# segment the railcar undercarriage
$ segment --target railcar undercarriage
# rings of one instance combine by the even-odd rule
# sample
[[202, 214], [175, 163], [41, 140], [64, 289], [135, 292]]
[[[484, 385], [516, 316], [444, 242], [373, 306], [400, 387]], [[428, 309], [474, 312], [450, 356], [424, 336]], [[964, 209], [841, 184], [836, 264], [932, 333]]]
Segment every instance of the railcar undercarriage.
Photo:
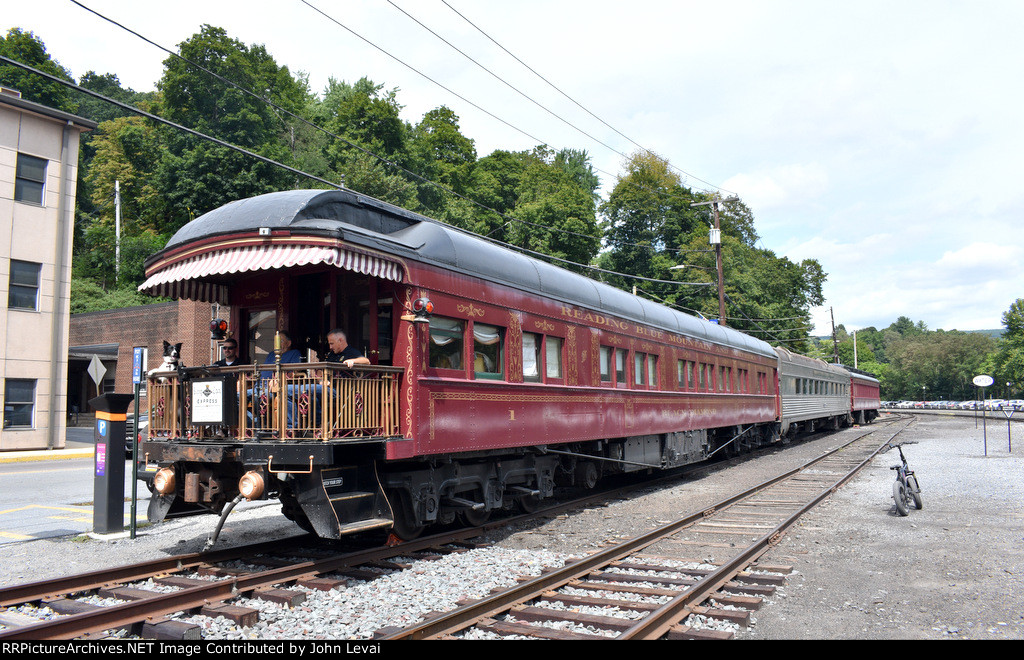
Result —
[[719, 453], [731, 456], [779, 440], [774, 424], [650, 435], [586, 442], [544, 446], [511, 451], [442, 455], [411, 461], [384, 461], [385, 438], [335, 442], [220, 442], [158, 439], [144, 443], [144, 450], [165, 466], [154, 481], [158, 493], [150, 502], [149, 519], [155, 523], [183, 504], [223, 515], [240, 499], [280, 499], [284, 515], [304, 529], [327, 539], [360, 532], [389, 529], [401, 539], [413, 539], [429, 526], [455, 523], [479, 526], [498, 510], [532, 511], [559, 486], [594, 488], [603, 476], [666, 469], [703, 461]]

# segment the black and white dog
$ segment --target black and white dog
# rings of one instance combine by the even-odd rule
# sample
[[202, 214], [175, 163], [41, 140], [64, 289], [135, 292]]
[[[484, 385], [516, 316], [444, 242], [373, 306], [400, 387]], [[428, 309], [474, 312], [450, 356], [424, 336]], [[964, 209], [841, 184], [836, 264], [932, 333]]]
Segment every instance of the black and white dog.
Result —
[[163, 362], [159, 366], [148, 372], [148, 376], [158, 376], [165, 373], [169, 375], [178, 372], [180, 353], [182, 343], [171, 344], [165, 340], [163, 343]]

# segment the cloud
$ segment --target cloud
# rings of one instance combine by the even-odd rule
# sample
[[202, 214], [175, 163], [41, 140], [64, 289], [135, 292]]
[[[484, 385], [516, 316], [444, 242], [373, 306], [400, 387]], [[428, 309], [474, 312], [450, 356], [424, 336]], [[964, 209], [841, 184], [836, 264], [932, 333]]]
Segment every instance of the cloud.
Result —
[[722, 187], [737, 192], [749, 206], [758, 210], [768, 211], [779, 207], [806, 202], [822, 195], [829, 188], [829, 177], [825, 167], [817, 163], [779, 165], [765, 170], [736, 174], [724, 182]]

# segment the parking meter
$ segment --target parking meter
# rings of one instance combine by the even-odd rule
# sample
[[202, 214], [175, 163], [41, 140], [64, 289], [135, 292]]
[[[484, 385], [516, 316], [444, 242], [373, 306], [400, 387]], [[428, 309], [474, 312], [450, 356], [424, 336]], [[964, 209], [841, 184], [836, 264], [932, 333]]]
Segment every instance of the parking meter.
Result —
[[108, 393], [90, 400], [89, 404], [95, 411], [96, 419], [94, 433], [95, 446], [94, 463], [94, 496], [93, 533], [106, 534], [122, 532], [124, 528], [124, 504], [126, 411], [134, 397], [130, 394]]

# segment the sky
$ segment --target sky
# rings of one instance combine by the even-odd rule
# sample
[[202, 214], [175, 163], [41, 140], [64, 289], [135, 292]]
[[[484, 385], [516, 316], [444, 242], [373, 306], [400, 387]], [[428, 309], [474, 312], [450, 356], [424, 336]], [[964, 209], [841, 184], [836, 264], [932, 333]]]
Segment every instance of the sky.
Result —
[[[426, 112], [444, 104], [459, 116], [462, 133], [473, 140], [479, 157], [496, 150], [528, 150], [539, 144], [587, 151], [607, 193], [628, 156], [643, 147], [668, 160], [691, 188], [739, 196], [754, 214], [759, 246], [791, 260], [818, 259], [827, 275], [824, 306], [812, 309], [815, 335], [832, 334], [832, 320], [850, 330], [887, 327], [903, 315], [934, 330], [1002, 329], [1001, 315], [1024, 293], [1024, 196], [1019, 161], [1024, 149], [1024, 48], [1017, 44], [1024, 8], [1019, 0], [944, 1], [940, 0], [722, 0], [708, 1], [504, 0], [227, 0], [160, 3], [131, 0], [79, 0], [86, 6], [172, 50], [209, 23], [247, 44], [263, 44], [279, 64], [308, 75], [311, 91], [321, 93], [331, 77], [351, 83], [364, 76], [396, 92], [405, 120], [417, 124]], [[8, 5], [0, 15], [0, 31], [19, 26], [43, 40], [50, 55], [78, 78], [88, 71], [117, 74], [122, 85], [141, 92], [155, 89], [167, 54], [67, 0], [36, 0]]]

